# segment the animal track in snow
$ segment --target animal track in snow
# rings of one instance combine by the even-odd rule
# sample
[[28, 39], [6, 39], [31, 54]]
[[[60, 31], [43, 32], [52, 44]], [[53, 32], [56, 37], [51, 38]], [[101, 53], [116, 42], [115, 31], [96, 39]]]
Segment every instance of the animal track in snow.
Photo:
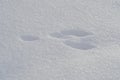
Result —
[[82, 50], [87, 50], [92, 49], [97, 47], [92, 43], [88, 42], [79, 42], [69, 41], [70, 40], [64, 42], [65, 45], [66, 43], [66, 45], [71, 47], [74, 48]]
[[[92, 43], [96, 43], [95, 42], [90, 40], [92, 35], [94, 34], [91, 32], [86, 31], [82, 30], [77, 30], [71, 29], [73, 30], [65, 30], [57, 33], [56, 31], [56, 33], [52, 33], [51, 36], [59, 39], [64, 39], [65, 41], [63, 43], [68, 46], [73, 48], [83, 50], [87, 50], [92, 49], [97, 47]], [[77, 39], [73, 39], [76, 37], [81, 39], [75, 40]], [[72, 37], [73, 36], [75, 37]], [[69, 38], [70, 37], [72, 38]]]
[[68, 30], [64, 31], [61, 31], [62, 34], [67, 35], [71, 35], [79, 37], [83, 37], [91, 35], [94, 35], [90, 32], [89, 32], [81, 30]]
[[93, 33], [82, 30], [76, 30], [72, 29], [74, 30], [65, 30], [58, 33], [53, 33], [50, 35], [57, 38], [61, 38], [65, 39], [71, 36], [80, 37], [86, 37], [92, 35], [93, 35]]
[[21, 39], [24, 41], [32, 41], [39, 40], [39, 37], [31, 35], [25, 35], [21, 36]]

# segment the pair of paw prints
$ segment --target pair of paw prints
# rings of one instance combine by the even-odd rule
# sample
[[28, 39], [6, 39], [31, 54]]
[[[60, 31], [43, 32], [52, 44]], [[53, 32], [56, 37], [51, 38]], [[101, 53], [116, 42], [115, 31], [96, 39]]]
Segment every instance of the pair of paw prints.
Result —
[[92, 36], [95, 35], [91, 32], [90, 32], [83, 30], [75, 30], [71, 29], [73, 30], [66, 30], [59, 32], [52, 33], [51, 36], [55, 38], [60, 39], [62, 41], [63, 39], [63, 43], [67, 46], [71, 47], [72, 48], [83, 50], [87, 50], [91, 49], [96, 48], [95, 42], [92, 40]]

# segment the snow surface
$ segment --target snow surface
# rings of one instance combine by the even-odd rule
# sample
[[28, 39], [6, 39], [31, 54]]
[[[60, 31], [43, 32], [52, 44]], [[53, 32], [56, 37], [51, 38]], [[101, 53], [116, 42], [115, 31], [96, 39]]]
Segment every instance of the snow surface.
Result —
[[0, 0], [0, 80], [120, 80], [120, 0]]

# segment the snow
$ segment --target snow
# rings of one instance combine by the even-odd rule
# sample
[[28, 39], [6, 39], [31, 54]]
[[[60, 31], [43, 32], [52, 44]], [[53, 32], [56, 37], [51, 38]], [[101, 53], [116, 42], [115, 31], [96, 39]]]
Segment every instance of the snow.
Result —
[[0, 80], [120, 80], [120, 26], [120, 0], [0, 0]]

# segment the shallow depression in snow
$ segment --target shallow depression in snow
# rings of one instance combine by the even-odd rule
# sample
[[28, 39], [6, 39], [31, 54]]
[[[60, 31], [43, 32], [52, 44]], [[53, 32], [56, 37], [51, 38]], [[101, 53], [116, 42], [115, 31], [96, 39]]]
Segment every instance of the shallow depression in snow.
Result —
[[87, 50], [92, 49], [97, 47], [93, 44], [89, 42], [79, 42], [69, 41], [65, 41], [64, 44], [73, 48], [83, 50]]
[[57, 32], [51, 34], [51, 36], [57, 38], [61, 38], [65, 39], [71, 36], [82, 37], [86, 37], [94, 34], [91, 32], [86, 31], [84, 30], [80, 30], [72, 29], [70, 30], [64, 30], [60, 32], [57, 33]]
[[88, 32], [84, 30], [77, 30], [71, 29], [73, 30], [68, 30], [62, 31], [60, 32], [64, 35], [71, 35], [79, 37], [83, 37], [91, 35], [94, 35], [90, 32]]
[[39, 37], [31, 35], [25, 35], [21, 36], [21, 39], [24, 41], [34, 41], [39, 40]]
[[[94, 41], [89, 40], [93, 37], [91, 36], [93, 36], [95, 35], [91, 32], [85, 30], [77, 29], [79, 30], [73, 29], [69, 30], [64, 30], [57, 33], [58, 32], [51, 34], [51, 36], [59, 39], [63, 39], [66, 41], [63, 41], [64, 44], [70, 47], [77, 49], [83, 50], [87, 50], [92, 49], [97, 47], [94, 45], [93, 44]], [[77, 41], [76, 38], [79, 38]], [[74, 36], [75, 37], [73, 37], [70, 36]], [[72, 37], [71, 38], [70, 38], [68, 37]]]

